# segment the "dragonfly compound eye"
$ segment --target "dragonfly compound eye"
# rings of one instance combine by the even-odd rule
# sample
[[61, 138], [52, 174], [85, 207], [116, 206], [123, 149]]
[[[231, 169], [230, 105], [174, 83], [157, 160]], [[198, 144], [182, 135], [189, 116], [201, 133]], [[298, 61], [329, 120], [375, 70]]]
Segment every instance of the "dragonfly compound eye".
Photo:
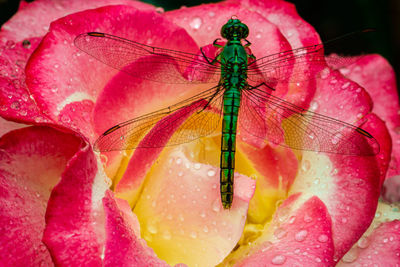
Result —
[[249, 32], [248, 26], [244, 24], [238, 19], [231, 19], [222, 27], [221, 32], [221, 36], [227, 40], [231, 40], [235, 38], [242, 39], [246, 38], [248, 36]]

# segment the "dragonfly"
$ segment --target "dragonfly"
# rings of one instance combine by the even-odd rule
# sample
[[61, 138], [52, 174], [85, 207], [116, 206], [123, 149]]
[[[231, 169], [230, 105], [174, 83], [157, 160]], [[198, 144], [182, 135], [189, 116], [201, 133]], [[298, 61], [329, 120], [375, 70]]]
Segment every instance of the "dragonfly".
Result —
[[[74, 42], [76, 47], [109, 66], [134, 77], [164, 83], [172, 83], [200, 84], [215, 83], [212, 87], [171, 106], [118, 124], [105, 131], [94, 143], [94, 150], [102, 152], [128, 150], [139, 148], [152, 148], [183, 144], [209, 135], [220, 128], [221, 132], [220, 176], [220, 195], [223, 208], [230, 209], [233, 201], [233, 196], [236, 144], [239, 124], [240, 130], [265, 143], [269, 142], [294, 149], [359, 156], [371, 156], [379, 153], [379, 144], [372, 135], [360, 127], [297, 106], [274, 95], [276, 85], [296, 83], [315, 78], [318, 74], [310, 70], [310, 65], [321, 66], [325, 63], [322, 43], [255, 58], [248, 46], [252, 45], [247, 39], [250, 29], [236, 17], [231, 17], [221, 29], [221, 36], [227, 41], [223, 44], [218, 43], [221, 39], [216, 39], [212, 44], [218, 51], [214, 57], [207, 56], [202, 47], [197, 54], [151, 46], [106, 33], [90, 32], [77, 36]], [[139, 67], [131, 67], [133, 62], [140, 62]], [[145, 138], [151, 136], [157, 138]]]

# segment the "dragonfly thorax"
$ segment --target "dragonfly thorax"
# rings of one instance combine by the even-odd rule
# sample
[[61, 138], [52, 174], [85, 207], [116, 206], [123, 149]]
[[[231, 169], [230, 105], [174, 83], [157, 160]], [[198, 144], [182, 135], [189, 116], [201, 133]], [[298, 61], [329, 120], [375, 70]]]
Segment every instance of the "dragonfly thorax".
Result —
[[249, 29], [248, 29], [247, 25], [243, 24], [239, 19], [230, 19], [221, 29], [221, 36], [226, 39], [228, 40], [232, 40], [243, 39], [247, 37], [249, 33]]

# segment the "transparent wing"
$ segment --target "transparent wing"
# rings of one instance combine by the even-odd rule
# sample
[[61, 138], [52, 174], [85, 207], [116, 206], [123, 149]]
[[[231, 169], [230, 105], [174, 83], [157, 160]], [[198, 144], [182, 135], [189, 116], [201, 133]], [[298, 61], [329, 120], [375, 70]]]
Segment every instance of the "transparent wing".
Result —
[[242, 128], [252, 135], [267, 141], [295, 149], [350, 155], [357, 155], [364, 156], [379, 154], [379, 145], [376, 139], [366, 131], [360, 128], [344, 122], [303, 109], [274, 96], [258, 87], [250, 90], [244, 90], [242, 104], [240, 111], [239, 122]]
[[248, 79], [257, 83], [265, 81], [287, 82], [299, 82], [313, 78], [326, 66], [324, 55], [323, 43], [315, 45], [309, 46], [286, 51], [266, 56], [258, 59], [252, 62], [248, 65]]
[[222, 103], [223, 91], [220, 86], [216, 86], [197, 95], [187, 99], [167, 108], [121, 123], [112, 127], [103, 133], [97, 140], [94, 145], [95, 151], [113, 151], [134, 149], [139, 147], [150, 148], [161, 147], [186, 143], [210, 134], [216, 130], [220, 122]]
[[[104, 33], [92, 32], [79, 35], [74, 41], [75, 46], [102, 62], [111, 67], [124, 72], [135, 77], [139, 77], [144, 79], [166, 83], [211, 83], [219, 81], [220, 71], [219, 67], [215, 65], [209, 64], [202, 53], [198, 55], [184, 52], [150, 46], [119, 37]], [[140, 68], [129, 65], [137, 60], [140, 65]], [[213, 61], [212, 57], [209, 61]]]

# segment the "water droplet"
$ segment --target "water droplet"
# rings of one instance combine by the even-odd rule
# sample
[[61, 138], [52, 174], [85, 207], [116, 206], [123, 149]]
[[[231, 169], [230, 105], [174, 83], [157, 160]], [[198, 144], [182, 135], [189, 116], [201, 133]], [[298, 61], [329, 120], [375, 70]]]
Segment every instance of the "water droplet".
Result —
[[383, 241], [383, 243], [387, 243], [389, 241], [388, 238], [384, 238]]
[[355, 249], [353, 248], [351, 249], [343, 256], [342, 261], [346, 263], [350, 263], [355, 261], [357, 259], [358, 255], [358, 251]]
[[301, 168], [303, 172], [305, 172], [309, 170], [311, 166], [311, 165], [310, 161], [306, 160], [305, 159], [302, 163]]
[[213, 211], [218, 212], [220, 211], [220, 205], [221, 205], [219, 201], [218, 200], [217, 198], [213, 203], [212, 206]]
[[277, 265], [283, 265], [281, 264], [285, 263], [286, 259], [286, 257], [282, 255], [276, 255], [271, 261], [272, 264]]
[[208, 176], [211, 177], [215, 175], [217, 173], [213, 170], [209, 170], [207, 173]]
[[205, 233], [209, 232], [209, 230], [207, 226], [205, 226], [204, 225], [203, 230]]
[[341, 88], [344, 89], [348, 88], [350, 84], [350, 82], [347, 82], [343, 84]]
[[334, 144], [335, 145], [339, 143], [340, 139], [344, 136], [340, 133], [335, 133], [333, 136], [331, 141], [333, 145]]
[[209, 15], [210, 17], [214, 17], [215, 16], [215, 12], [211, 11], [210, 10]]
[[318, 239], [319, 242], [323, 243], [327, 242], [329, 238], [328, 237], [327, 235], [323, 234], [319, 236]]
[[165, 230], [162, 235], [163, 238], [167, 240], [170, 240], [172, 236], [170, 232], [167, 230]]
[[183, 176], [183, 172], [181, 171], [179, 171], [178, 174], [179, 177]]
[[319, 106], [318, 103], [319, 102], [313, 101], [310, 103], [310, 109], [311, 111], [315, 111], [318, 107]]
[[322, 79], [326, 79], [329, 75], [330, 71], [329, 68], [324, 68], [321, 72], [320, 78], [321, 77]]
[[262, 36], [261, 33], [257, 33], [255, 37], [255, 38], [260, 39], [261, 39]]
[[308, 223], [312, 221], [312, 217], [310, 217], [307, 213], [304, 217], [304, 221]]
[[314, 179], [313, 183], [316, 185], [318, 185], [320, 183], [320, 179], [319, 178], [315, 178], [317, 179]]
[[306, 230], [302, 230], [298, 232], [295, 236], [295, 240], [301, 242], [305, 240], [308, 234], [308, 231]]
[[287, 234], [286, 230], [282, 229], [283, 228], [279, 228], [274, 231], [274, 236], [279, 239], [281, 239]]
[[193, 28], [191, 29], [197, 30], [201, 27], [202, 23], [202, 19], [199, 17], [194, 17], [190, 23], [188, 24]]
[[357, 243], [358, 247], [362, 248], [366, 248], [368, 247], [370, 242], [368, 238], [369, 237], [361, 237], [358, 241]]
[[155, 224], [153, 223], [149, 223], [147, 226], [147, 228], [148, 232], [152, 234], [156, 234], [158, 231], [158, 230]]
[[294, 250], [295, 255], [296, 254], [300, 254], [301, 250], [300, 252], [300, 248], [299, 250], [298, 248]]
[[193, 231], [193, 232], [190, 233], [190, 237], [194, 239], [197, 238], [197, 233]]
[[11, 103], [10, 107], [15, 110], [19, 110], [20, 108], [20, 103], [17, 101], [15, 101]]
[[201, 168], [201, 164], [199, 163], [195, 163], [194, 165], [194, 169], [199, 170]]

